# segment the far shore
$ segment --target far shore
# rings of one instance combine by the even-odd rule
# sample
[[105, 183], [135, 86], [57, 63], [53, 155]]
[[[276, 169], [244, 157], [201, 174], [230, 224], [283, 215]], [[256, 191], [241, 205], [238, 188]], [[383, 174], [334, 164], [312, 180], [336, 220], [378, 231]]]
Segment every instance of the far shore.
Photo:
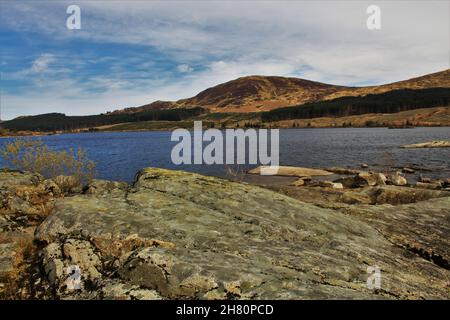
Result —
[[[6, 134], [0, 134], [0, 138], [36, 137], [67, 134], [88, 133], [101, 133], [124, 132], [154, 132], [169, 131], [182, 128], [189, 130], [193, 128], [193, 123], [189, 126], [186, 125], [182, 126], [166, 126], [151, 128], [134, 128], [126, 129], [112, 128], [115, 126], [106, 126], [103, 128], [86, 128], [69, 131], [45, 132], [16, 132], [18, 133], [9, 132]], [[401, 129], [428, 128], [438, 128], [445, 127], [449, 129], [450, 125], [440, 126], [433, 125], [413, 126], [402, 127], [402, 126], [394, 127], [396, 126], [347, 126], [343, 127], [331, 126], [290, 127], [276, 126], [260, 127], [262, 128], [249, 126], [245, 127], [236, 126], [218, 127], [204, 125], [204, 129], [211, 128], [215, 128], [220, 130], [229, 129], [281, 129], [285, 130], [294, 129], [350, 129], [348, 128], [361, 129], [365, 128], [394, 129], [398, 130]], [[123, 126], [128, 124], [119, 124]]]
[[[181, 120], [170, 121], [162, 120], [127, 122], [86, 127], [69, 130], [39, 131], [32, 131], [42, 129], [30, 127], [19, 131], [17, 126], [16, 133], [1, 126], [6, 125], [8, 121], [0, 122], [0, 137], [29, 136], [37, 136], [67, 133], [90, 132], [130, 132], [153, 131], [166, 131], [180, 128], [193, 129], [193, 121], [202, 121], [205, 128], [231, 129], [238, 128], [290, 129], [329, 128], [378, 128], [407, 129], [417, 127], [450, 127], [450, 107], [434, 107], [417, 109], [395, 113], [375, 113], [338, 117], [323, 117], [303, 119], [297, 119], [263, 122], [258, 113], [210, 113]], [[54, 123], [56, 128], [58, 124]]]
[[9, 138], [26, 137], [38, 137], [43, 136], [56, 135], [54, 134], [53, 134], [45, 132], [30, 132], [22, 133], [18, 132], [20, 133], [13, 133], [15, 134], [9, 133], [4, 135], [0, 134], [0, 138]]

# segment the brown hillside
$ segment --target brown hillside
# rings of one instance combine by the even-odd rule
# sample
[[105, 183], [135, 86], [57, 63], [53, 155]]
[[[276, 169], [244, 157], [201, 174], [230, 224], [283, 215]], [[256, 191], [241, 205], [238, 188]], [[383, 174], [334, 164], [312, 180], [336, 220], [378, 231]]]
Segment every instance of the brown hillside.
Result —
[[326, 99], [333, 99], [338, 97], [347, 96], [359, 96], [369, 94], [375, 94], [382, 93], [393, 90], [404, 89], [423, 89], [437, 87], [443, 87], [450, 88], [450, 69], [448, 69], [443, 71], [434, 73], [397, 82], [376, 86], [372, 86], [357, 88], [345, 89], [327, 96]]
[[411, 79], [378, 86], [356, 87], [349, 87], [327, 84], [303, 79], [272, 76], [249, 76], [236, 79], [207, 89], [201, 92], [194, 97], [173, 102], [165, 101], [158, 101], [136, 108], [125, 109], [117, 112], [134, 112], [151, 109], [186, 108], [199, 106], [209, 109], [213, 112], [255, 112], [266, 111], [288, 106], [298, 105], [309, 102], [332, 99], [344, 96], [357, 96], [375, 93], [381, 93], [393, 90], [409, 88], [410, 89], [420, 89], [438, 87], [450, 87], [450, 69]]
[[267, 77], [259, 76], [248, 76], [227, 82], [205, 90], [194, 97], [189, 99], [179, 100], [176, 105], [183, 106], [202, 106], [217, 112], [249, 112], [270, 110], [289, 105], [301, 104], [308, 102], [320, 100], [331, 94], [347, 88], [339, 86], [332, 85], [296, 78], [290, 78], [271, 76]]

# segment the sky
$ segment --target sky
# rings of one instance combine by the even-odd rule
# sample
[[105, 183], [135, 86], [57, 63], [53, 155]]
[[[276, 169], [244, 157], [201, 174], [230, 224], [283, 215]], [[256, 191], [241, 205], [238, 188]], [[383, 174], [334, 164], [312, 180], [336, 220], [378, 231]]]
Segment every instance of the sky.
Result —
[[[73, 115], [93, 114], [146, 104], [158, 100], [174, 100], [190, 97], [209, 87], [247, 75], [270, 75], [298, 77], [327, 83], [355, 86], [383, 84], [448, 69], [450, 50], [450, 1], [194, 1], [17, 1], [0, 0], [0, 24], [1, 120], [7, 120], [18, 116], [57, 112]], [[70, 30], [66, 27], [67, 7], [72, 4], [79, 5], [81, 12], [81, 30]], [[367, 7], [372, 4], [379, 5], [381, 12], [381, 30], [369, 30], [366, 25]]]

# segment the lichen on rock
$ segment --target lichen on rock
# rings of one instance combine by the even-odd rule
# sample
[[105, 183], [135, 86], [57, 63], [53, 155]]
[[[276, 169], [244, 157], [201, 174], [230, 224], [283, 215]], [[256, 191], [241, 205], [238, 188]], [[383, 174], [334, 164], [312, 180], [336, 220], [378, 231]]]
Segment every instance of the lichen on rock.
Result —
[[[448, 202], [450, 198], [443, 191], [440, 199], [427, 200], [439, 191], [423, 190], [423, 202], [396, 206], [371, 204], [354, 206], [345, 204], [338, 210], [320, 207], [265, 188], [192, 173], [154, 168], [140, 170], [132, 186], [104, 181], [97, 181], [80, 193], [54, 199], [52, 211], [37, 227], [34, 236], [39, 251], [38, 268], [43, 271], [42, 280], [52, 293], [52, 298], [69, 299], [327, 299], [335, 298], [386, 299], [450, 298], [448, 287], [450, 272], [447, 266], [449, 242]], [[352, 189], [349, 199], [368, 199], [369, 203], [394, 197], [398, 194], [394, 186], [380, 185], [370, 191]], [[382, 290], [371, 290], [367, 285], [367, 267], [376, 265], [381, 269]], [[68, 267], [74, 265], [80, 268], [80, 289], [70, 290], [66, 284]], [[318, 192], [329, 192], [338, 195], [349, 191], [317, 187]], [[379, 181], [380, 177], [370, 176], [371, 181]]]

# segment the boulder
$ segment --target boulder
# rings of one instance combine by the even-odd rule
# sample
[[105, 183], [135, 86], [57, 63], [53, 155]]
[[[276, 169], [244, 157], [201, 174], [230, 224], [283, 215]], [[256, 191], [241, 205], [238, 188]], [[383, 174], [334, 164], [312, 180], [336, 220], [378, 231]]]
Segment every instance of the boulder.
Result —
[[389, 180], [393, 185], [398, 186], [403, 186], [408, 184], [407, 180], [401, 174], [401, 173], [397, 171], [389, 176]]
[[[277, 171], [275, 175], [282, 176], [295, 176], [299, 177], [310, 176], [325, 176], [330, 175], [333, 173], [328, 171], [320, 169], [307, 168], [301, 167], [283, 166], [279, 166]], [[254, 169], [249, 170], [248, 173], [251, 174], [262, 174], [263, 170], [268, 167], [261, 166]]]
[[79, 266], [83, 278], [93, 281], [101, 277], [101, 275], [98, 270], [101, 269], [101, 262], [98, 251], [96, 253], [94, 247], [89, 241], [74, 239], [69, 239], [64, 242], [62, 247], [62, 251], [65, 258], [73, 264]]
[[306, 177], [302, 177], [294, 181], [291, 185], [294, 186], [303, 186], [312, 181], [312, 178], [308, 176], [304, 176]]
[[444, 187], [450, 187], [450, 178], [447, 178], [444, 182]]
[[377, 183], [377, 185], [381, 185], [381, 186], [386, 184], [387, 180], [387, 177], [382, 173], [374, 173], [376, 177]]
[[348, 176], [346, 177], [342, 177], [335, 180], [333, 182], [342, 184], [344, 188], [355, 188], [359, 187], [358, 180], [356, 177], [352, 176]]
[[42, 250], [40, 255], [42, 260], [41, 260], [43, 268], [42, 268], [49, 282], [53, 286], [57, 285], [64, 280], [65, 272], [65, 267], [63, 261], [63, 254], [59, 244], [55, 243], [51, 243]]
[[343, 189], [343, 185], [344, 184], [335, 182], [327, 181], [319, 181], [319, 186], [324, 187], [326, 187], [336, 189]]
[[0, 169], [0, 187], [6, 187], [10, 188], [14, 186], [36, 186], [45, 179], [43, 179], [42, 175], [33, 173], [19, 171], [19, 170]]
[[450, 147], [450, 141], [442, 140], [434, 140], [436, 141], [432, 141], [421, 143], [405, 145], [401, 146], [403, 148], [441, 148]]
[[299, 179], [298, 179], [291, 183], [293, 184], [290, 185], [298, 187], [301, 186], [305, 185], [305, 180], [301, 178]]
[[420, 176], [419, 181], [423, 183], [431, 183], [431, 178], [427, 177]]
[[358, 174], [355, 178], [355, 185], [360, 186], [366, 186], [385, 185], [387, 180], [387, 179], [384, 174], [380, 173], [372, 172], [367, 172], [363, 171]]
[[405, 173], [411, 174], [415, 173], [415, 170], [411, 168], [405, 167], [406, 168], [402, 168], [402, 172]]
[[6, 170], [2, 170], [0, 173], [0, 214], [7, 214], [14, 217], [14, 224], [20, 224], [27, 224], [26, 219], [39, 220], [39, 216], [47, 215], [47, 203], [53, 195], [49, 195], [49, 191], [45, 189], [42, 176], [23, 172]]

